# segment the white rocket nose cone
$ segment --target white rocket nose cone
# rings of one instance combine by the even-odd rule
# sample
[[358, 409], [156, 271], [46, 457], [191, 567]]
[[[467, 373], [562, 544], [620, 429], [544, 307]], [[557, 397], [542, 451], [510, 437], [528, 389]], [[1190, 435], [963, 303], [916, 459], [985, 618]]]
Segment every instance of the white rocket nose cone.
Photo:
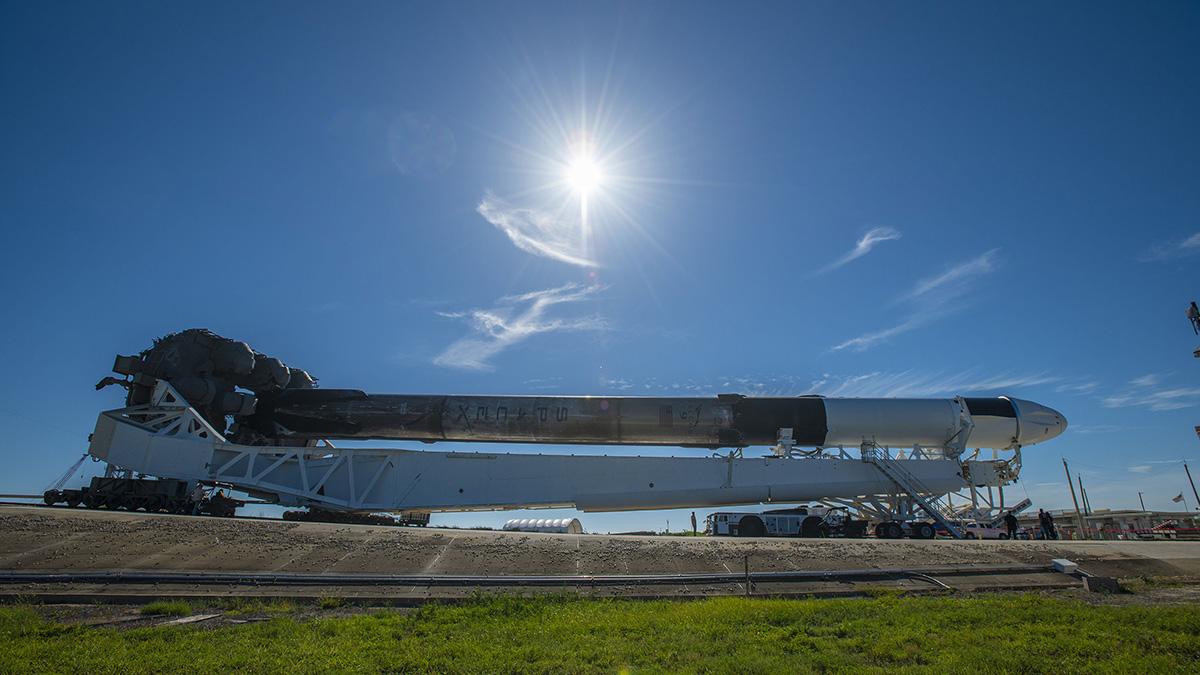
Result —
[[1029, 401], [1017, 399], [1011, 399], [1017, 410], [1018, 416], [1019, 431], [1018, 442], [1022, 445], [1031, 445], [1057, 437], [1065, 431], [1068, 425], [1066, 418], [1059, 412], [1051, 408]]

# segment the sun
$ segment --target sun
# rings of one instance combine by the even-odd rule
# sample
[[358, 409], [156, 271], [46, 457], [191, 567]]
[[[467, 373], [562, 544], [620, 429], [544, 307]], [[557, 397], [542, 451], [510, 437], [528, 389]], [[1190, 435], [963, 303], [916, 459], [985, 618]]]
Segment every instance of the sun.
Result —
[[580, 153], [571, 159], [566, 169], [566, 181], [573, 191], [581, 195], [585, 196], [602, 186], [603, 174], [598, 163], [588, 153]]

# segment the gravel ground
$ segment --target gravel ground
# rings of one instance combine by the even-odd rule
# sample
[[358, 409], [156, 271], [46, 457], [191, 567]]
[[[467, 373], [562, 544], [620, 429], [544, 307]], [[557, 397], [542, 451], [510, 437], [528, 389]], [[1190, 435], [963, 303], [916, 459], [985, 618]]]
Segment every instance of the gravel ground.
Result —
[[953, 565], [1043, 564], [1054, 558], [1071, 558], [1095, 573], [1126, 577], [1200, 575], [1200, 542], [1095, 542], [742, 539], [599, 535], [569, 535], [388, 527], [176, 516], [138, 513], [58, 509], [30, 506], [0, 506], [0, 570], [97, 570], [106, 569], [321, 572], [396, 574], [602, 574], [741, 571], [748, 555], [754, 570], [824, 570]]

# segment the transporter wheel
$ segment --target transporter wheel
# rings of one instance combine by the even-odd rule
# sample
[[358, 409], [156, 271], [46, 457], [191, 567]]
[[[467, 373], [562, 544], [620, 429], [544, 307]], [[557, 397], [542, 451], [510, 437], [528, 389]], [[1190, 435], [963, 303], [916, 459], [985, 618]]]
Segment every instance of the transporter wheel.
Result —
[[759, 517], [755, 516], [748, 516], [742, 518], [739, 524], [739, 536], [746, 537], [762, 537], [766, 535], [766, 530], [765, 525]]
[[80, 498], [76, 496], [72, 496], [74, 497], [69, 497], [66, 501], [66, 505], [70, 508], [76, 508], [80, 503]]
[[43, 500], [46, 505], [51, 506], [61, 500], [61, 494], [56, 490], [47, 490], [43, 496]]
[[821, 527], [823, 523], [821, 518], [817, 516], [808, 516], [802, 521], [800, 529], [800, 536], [806, 538], [815, 538], [827, 536], [827, 533], [823, 532]]
[[1002, 540], [1006, 540], [1010, 538], [1009, 537], [1007, 533], [999, 533], [998, 538]]
[[890, 522], [881, 524], [881, 529], [883, 533], [883, 537], [889, 539], [899, 539], [903, 537], [903, 530], [900, 524], [896, 522]]
[[912, 532], [915, 538], [922, 539], [933, 539], [935, 535], [935, 530], [932, 524], [925, 522], [914, 524]]
[[85, 494], [82, 498], [82, 502], [85, 507], [90, 509], [94, 509], [100, 507], [100, 500], [95, 496], [91, 494]]
[[977, 539], [977, 535], [973, 532], [967, 532], [963, 535], [965, 539], [970, 539], [972, 540]]

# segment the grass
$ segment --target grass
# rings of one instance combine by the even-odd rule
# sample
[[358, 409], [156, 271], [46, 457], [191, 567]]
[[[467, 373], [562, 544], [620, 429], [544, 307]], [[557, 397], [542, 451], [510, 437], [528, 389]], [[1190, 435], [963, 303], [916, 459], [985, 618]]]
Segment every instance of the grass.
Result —
[[881, 597], [831, 600], [788, 600], [721, 598], [693, 602], [494, 598], [453, 606], [430, 605], [411, 613], [392, 612], [303, 621], [281, 616], [265, 622], [210, 629], [167, 627], [126, 630], [70, 627], [45, 621], [31, 607], [0, 607], [0, 672], [372, 672], [376, 671], [505, 672], [801, 672], [822, 670], [865, 672], [901, 669], [913, 672], [1200, 672], [1200, 605], [1097, 605], [1033, 595], [969, 597]]
[[218, 598], [210, 604], [213, 609], [220, 610], [226, 615], [232, 617], [255, 616], [279, 616], [291, 614], [299, 610], [299, 606], [294, 602], [287, 599], [279, 599], [271, 600], [267, 599], [236, 597]]
[[322, 597], [317, 601], [317, 606], [321, 609], [327, 610], [340, 608], [344, 605], [344, 601], [342, 598], [334, 597]]
[[140, 614], [149, 616], [154, 615], [179, 616], [185, 616], [191, 614], [192, 608], [190, 604], [184, 601], [156, 601], [147, 604], [141, 607]]

